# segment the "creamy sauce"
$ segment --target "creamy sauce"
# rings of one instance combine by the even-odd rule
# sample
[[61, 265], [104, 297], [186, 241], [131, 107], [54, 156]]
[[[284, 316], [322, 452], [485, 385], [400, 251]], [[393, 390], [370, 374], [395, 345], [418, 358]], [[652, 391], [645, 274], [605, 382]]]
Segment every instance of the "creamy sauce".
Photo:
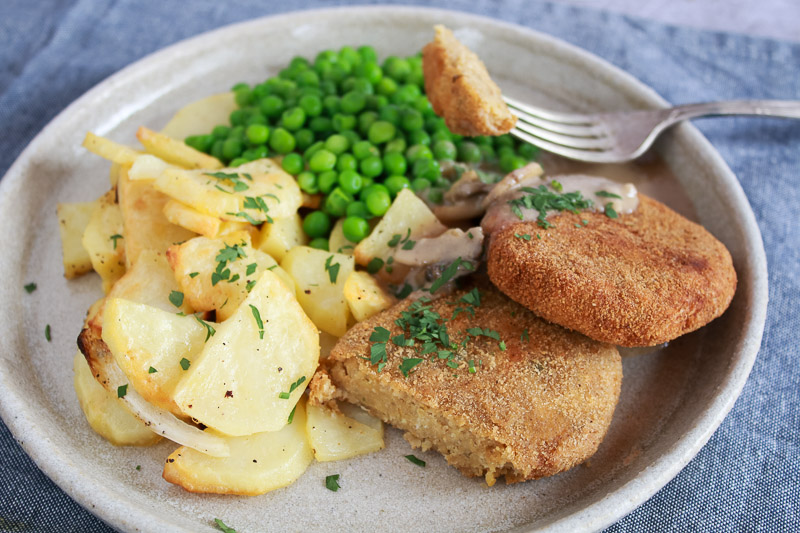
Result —
[[[587, 210], [602, 211], [609, 203], [617, 213], [621, 215], [632, 213], [638, 206], [639, 201], [636, 187], [630, 183], [623, 184], [602, 177], [580, 174], [545, 176], [531, 174], [528, 178], [522, 172], [528, 167], [524, 167], [508, 176], [497, 185], [502, 188], [500, 195], [495, 195], [495, 189], [491, 192], [484, 203], [488, 203], [488, 209], [481, 223], [482, 227], [487, 234], [492, 234], [511, 224], [526, 221], [536, 221], [541, 213], [536, 209], [530, 209], [520, 206], [521, 218], [511, 210], [510, 202], [527, 194], [522, 188], [537, 188], [543, 185], [552, 191], [561, 193], [580, 192], [583, 198], [591, 202], [591, 207]], [[555, 191], [554, 180], [561, 184], [561, 191]], [[548, 209], [547, 216], [558, 211]], [[617, 197], [602, 196], [606, 193]], [[539, 166], [532, 163], [529, 167]]]
[[419, 239], [411, 250], [399, 249], [395, 255], [395, 261], [408, 266], [417, 267], [430, 265], [442, 262], [451, 262], [458, 258], [469, 261], [474, 261], [480, 256], [483, 247], [484, 235], [481, 227], [475, 227], [466, 231], [456, 228], [451, 229], [436, 237]]

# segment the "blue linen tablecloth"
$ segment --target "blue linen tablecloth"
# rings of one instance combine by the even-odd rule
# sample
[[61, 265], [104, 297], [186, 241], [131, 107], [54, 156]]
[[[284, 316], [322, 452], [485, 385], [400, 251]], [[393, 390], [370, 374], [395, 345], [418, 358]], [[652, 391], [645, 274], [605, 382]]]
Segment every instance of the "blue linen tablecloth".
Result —
[[[747, 385], [729, 416], [701, 452], [678, 476], [640, 508], [611, 527], [610, 531], [692, 530], [705, 531], [792, 531], [800, 529], [800, 378], [797, 333], [800, 329], [800, 233], [796, 229], [800, 215], [800, 122], [750, 118], [726, 118], [696, 123], [738, 176], [751, 203], [764, 238], [769, 267], [770, 300], [764, 340]], [[0, 175], [4, 174], [25, 146], [58, 112], [98, 82], [142, 56], [187, 37], [233, 22], [289, 10], [338, 5], [343, 2], [297, 0], [291, 4], [256, 0], [172, 2], [113, 0], [3, 0], [0, 11]], [[634, 75], [673, 103], [740, 98], [800, 99], [800, 44], [660, 25], [609, 13], [525, 0], [451, 0], [419, 3], [482, 14], [544, 31], [595, 53]], [[4, 424], [0, 423], [0, 531], [108, 531], [112, 530], [73, 501], [40, 472], [15, 441]]]

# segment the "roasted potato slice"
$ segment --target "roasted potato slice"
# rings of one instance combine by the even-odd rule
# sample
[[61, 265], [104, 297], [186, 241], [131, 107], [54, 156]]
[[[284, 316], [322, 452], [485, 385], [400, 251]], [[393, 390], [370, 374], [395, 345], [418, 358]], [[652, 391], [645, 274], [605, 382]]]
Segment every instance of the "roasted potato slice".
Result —
[[62, 248], [62, 254], [64, 269], [64, 274], [67, 279], [72, 279], [93, 269], [90, 255], [83, 245], [82, 240], [85, 230], [88, 225], [97, 202], [80, 202], [76, 203], [58, 203], [57, 212]]
[[87, 132], [82, 145], [84, 147], [93, 153], [103, 158], [123, 166], [129, 166], [133, 164], [137, 157], [142, 156], [142, 152], [100, 136]]
[[161, 133], [175, 139], [183, 139], [188, 136], [193, 135], [205, 134], [211, 131], [216, 125], [228, 123], [230, 114], [238, 107], [232, 92], [227, 92], [213, 95], [191, 103], [183, 107], [175, 114], [161, 131]]
[[356, 321], [360, 322], [390, 307], [396, 302], [396, 298], [385, 290], [374, 277], [363, 271], [353, 271], [346, 280], [343, 291], [345, 299], [352, 314]]
[[263, 251], [279, 261], [295, 246], [302, 246], [308, 244], [308, 238], [302, 228], [302, 220], [299, 214], [296, 213], [288, 217], [282, 218], [275, 218], [272, 223], [262, 225], [257, 243], [257, 248]]
[[357, 407], [352, 408], [361, 412], [359, 416], [363, 421], [358, 420], [347, 415], [353, 412], [349, 409], [347, 414], [339, 410], [329, 408], [323, 405], [314, 405], [308, 404], [307, 409], [306, 431], [316, 459], [322, 462], [346, 459], [379, 450], [384, 447], [382, 422]]
[[137, 131], [136, 136], [148, 152], [168, 162], [185, 168], [196, 169], [218, 169], [223, 167], [222, 163], [216, 158], [192, 148], [180, 140], [174, 139], [164, 134], [156, 132], [145, 127], [140, 127]]
[[108, 293], [112, 286], [125, 272], [125, 242], [123, 236], [123, 221], [119, 205], [115, 203], [115, 191], [111, 190], [98, 200], [96, 205], [92, 212], [89, 222], [84, 231], [81, 241], [84, 249], [88, 252], [93, 268], [101, 277], [103, 284], [103, 292]]

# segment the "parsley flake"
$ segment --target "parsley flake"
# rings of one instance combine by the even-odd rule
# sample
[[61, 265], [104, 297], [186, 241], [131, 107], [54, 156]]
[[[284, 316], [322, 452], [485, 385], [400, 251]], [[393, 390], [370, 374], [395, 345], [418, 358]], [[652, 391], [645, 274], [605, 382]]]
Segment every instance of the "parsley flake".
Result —
[[150, 366], [148, 370], [149, 375], [150, 374], [158, 372], [157, 371], [157, 369], [152, 366]]
[[257, 263], [252, 263], [246, 266], [246, 275], [251, 275], [256, 271], [257, 267]]
[[413, 454], [411, 455], [406, 455], [405, 458], [414, 464], [421, 467], [425, 467], [426, 466], [426, 462], [425, 461], [418, 458], [414, 455]]
[[326, 259], [325, 264], [325, 268], [326, 272], [328, 272], [331, 285], [332, 284], [336, 284], [337, 279], [341, 264], [337, 263], [331, 264], [334, 257], [333, 254]]
[[215, 330], [210, 324], [201, 319], [196, 315], [193, 315], [198, 322], [207, 329], [207, 334], [204, 342], [208, 341], [210, 337], [214, 335], [216, 331]]
[[292, 424], [296, 409], [296, 405], [295, 405], [290, 413], [288, 418], [287, 420], [287, 424]]
[[306, 380], [306, 376], [301, 376], [298, 380], [290, 385], [289, 392], [282, 392], [278, 395], [280, 399], [289, 399], [292, 392], [293, 392]]
[[118, 398], [122, 398], [126, 396], [128, 384], [123, 384], [125, 385], [120, 385], [117, 389], [117, 396]]
[[224, 533], [237, 533], [235, 529], [228, 526], [220, 519], [219, 518], [215, 518], [215, 523], [218, 529], [219, 529]]
[[339, 474], [334, 474], [326, 476], [325, 481], [325, 485], [327, 489], [336, 492], [340, 487], [338, 480], [340, 476]]
[[526, 241], [530, 241], [532, 237], [531, 236], [530, 234], [524, 234], [514, 233], [514, 236], [518, 238], [522, 239]]
[[469, 261], [465, 261], [458, 257], [447, 267], [443, 271], [439, 278], [434, 281], [429, 289], [430, 293], [434, 293], [453, 278], [456, 274], [459, 268], [462, 267], [468, 270], [473, 270], [474, 266]]
[[51, 327], [48, 323], [45, 328], [45, 337], [48, 342], [51, 342]]
[[113, 248], [115, 251], [117, 247], [117, 243], [118, 239], [122, 239], [123, 237], [122, 235], [118, 234], [114, 234], [109, 237], [109, 239], [113, 241]]
[[409, 375], [413, 368], [415, 367], [424, 360], [420, 358], [404, 358], [399, 366], [399, 368], [404, 377], [408, 378]]
[[259, 338], [262, 339], [264, 338], [264, 326], [260, 314], [259, 310], [253, 305], [249, 303], [249, 306], [259, 329]]
[[200, 272], [193, 272], [189, 274], [189, 277], [192, 278], [196, 277], [199, 273]]
[[614, 208], [613, 209], [613, 204], [610, 202], [605, 205], [604, 211], [606, 215], [610, 218], [614, 219], [618, 218], [618, 214]]
[[182, 307], [184, 299], [184, 294], [181, 292], [173, 290], [169, 296], [169, 301], [176, 307]]
[[620, 195], [603, 190], [599, 191], [598, 190], [595, 194], [599, 197], [610, 198], [623, 199]]
[[33, 282], [25, 285], [24, 286], [25, 291], [29, 294], [33, 292], [37, 289], [37, 284]]
[[368, 263], [367, 268], [368, 273], [373, 274], [377, 274], [384, 265], [384, 261], [379, 257], [374, 258]]
[[[522, 196], [508, 201], [512, 211], [520, 220], [524, 219], [522, 209], [532, 209], [538, 211], [537, 224], [542, 228], [546, 229], [552, 226], [546, 219], [548, 211], [568, 211], [577, 214], [580, 210], [592, 207], [593, 203], [590, 199], [583, 198], [579, 191], [563, 193], [548, 189], [544, 184], [536, 188], [528, 187], [523, 187], [519, 190], [524, 193]], [[555, 190], [557, 187], [552, 185]], [[559, 183], [554, 181], [553, 184]]]
[[185, 371], [190, 367], [191, 363], [187, 358], [182, 358], [179, 363], [182, 369]]

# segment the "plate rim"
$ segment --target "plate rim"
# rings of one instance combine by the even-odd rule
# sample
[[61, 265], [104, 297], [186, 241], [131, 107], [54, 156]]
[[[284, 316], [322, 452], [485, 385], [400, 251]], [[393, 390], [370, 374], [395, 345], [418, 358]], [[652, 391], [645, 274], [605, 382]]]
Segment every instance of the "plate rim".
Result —
[[[611, 525], [636, 509], [672, 480], [701, 449], [722, 423], [740, 395], [759, 352], [766, 322], [768, 297], [767, 262], [762, 236], [752, 209], [740, 183], [718, 151], [695, 127], [687, 123], [678, 127], [690, 142], [697, 146], [707, 160], [721, 175], [725, 194], [741, 207], [742, 227], [748, 243], [754, 247], [750, 260], [763, 276], [753, 275], [751, 290], [752, 302], [746, 313], [749, 321], [736, 364], [730, 367], [711, 402], [701, 411], [696, 423], [681, 439], [628, 482], [577, 512], [551, 522], [546, 529], [556, 531], [598, 530]], [[14, 187], [23, 181], [25, 165], [43, 138], [103, 92], [112, 91], [139, 76], [150, 67], [191, 52], [195, 43], [231, 32], [300, 16], [343, 16], [349, 12], [394, 12], [406, 14], [423, 11], [432, 16], [455, 17], [496, 27], [547, 43], [604, 72], [654, 106], [664, 107], [669, 104], [651, 87], [605, 59], [553, 35], [491, 17], [462, 11], [418, 6], [362, 5], [306, 9], [268, 15], [229, 24], [188, 37], [146, 55], [100, 81], [59, 112], [31, 139], [0, 180], [0, 206], [8, 202]], [[192, 531], [181, 524], [171, 523], [167, 517], [139, 514], [133, 521], [129, 501], [97, 501], [88, 487], [80, 482], [81, 476], [69, 476], [59, 472], [60, 461], [69, 461], [45, 438], [20, 440], [20, 436], [29, 435], [39, 430], [28, 417], [15, 415], [24, 404], [23, 398], [0, 396], [0, 414], [14, 438], [42, 472], [84, 508], [114, 528], [121, 527], [134, 532], [154, 525], [171, 527], [181, 531]], [[530, 523], [514, 528], [520, 531], [532, 531], [538, 529]], [[13, 371], [7, 374], [4, 365], [0, 363], [0, 378], [13, 377]], [[642, 476], [650, 476], [647, 487], [640, 486]], [[71, 471], [75, 474], [80, 469], [76, 464]]]

